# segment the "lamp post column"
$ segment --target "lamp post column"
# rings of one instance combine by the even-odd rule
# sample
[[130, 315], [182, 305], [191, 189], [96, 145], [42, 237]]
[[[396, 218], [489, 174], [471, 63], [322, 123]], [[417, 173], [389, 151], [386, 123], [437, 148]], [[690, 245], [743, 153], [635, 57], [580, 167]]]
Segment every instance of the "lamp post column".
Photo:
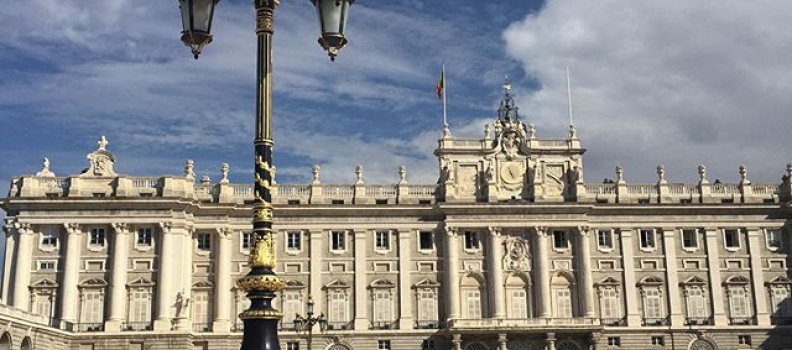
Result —
[[271, 303], [277, 292], [283, 289], [284, 284], [275, 274], [276, 261], [275, 240], [272, 229], [273, 219], [271, 186], [274, 169], [272, 165], [272, 57], [273, 15], [280, 0], [254, 0], [256, 15], [257, 53], [257, 93], [256, 97], [255, 158], [253, 221], [253, 237], [255, 241], [250, 256], [249, 264], [252, 271], [237, 281], [237, 285], [246, 292], [251, 302], [251, 307], [239, 316], [244, 322], [244, 331], [241, 350], [270, 350], [279, 348], [279, 341], [277, 331], [279, 321], [283, 316]]

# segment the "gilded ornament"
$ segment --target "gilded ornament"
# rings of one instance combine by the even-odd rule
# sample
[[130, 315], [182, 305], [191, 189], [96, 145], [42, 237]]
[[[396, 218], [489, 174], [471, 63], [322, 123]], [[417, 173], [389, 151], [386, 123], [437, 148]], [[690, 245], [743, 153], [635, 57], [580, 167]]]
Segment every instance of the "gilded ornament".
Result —
[[272, 309], [270, 310], [247, 310], [240, 313], [239, 318], [244, 320], [247, 319], [283, 319], [283, 314], [276, 310]]
[[251, 276], [245, 276], [239, 279], [236, 283], [239, 288], [247, 292], [257, 290], [262, 291], [260, 290], [275, 292], [285, 289], [286, 284], [275, 275], [253, 275]]
[[276, 253], [274, 241], [272, 237], [272, 233], [271, 232], [264, 235], [262, 239], [256, 241], [249, 259], [249, 265], [252, 267], [262, 267], [275, 268], [276, 262]]

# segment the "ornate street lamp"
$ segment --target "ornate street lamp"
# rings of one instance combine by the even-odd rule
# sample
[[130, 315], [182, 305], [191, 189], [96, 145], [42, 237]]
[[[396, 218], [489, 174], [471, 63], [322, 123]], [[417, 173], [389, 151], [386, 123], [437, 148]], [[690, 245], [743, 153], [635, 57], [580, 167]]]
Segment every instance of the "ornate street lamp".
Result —
[[[252, 306], [238, 316], [245, 322], [241, 350], [279, 350], [278, 323], [283, 316], [271, 303], [277, 292], [284, 288], [285, 284], [274, 272], [276, 265], [276, 240], [272, 231], [273, 216], [271, 188], [275, 171], [272, 162], [272, 147], [274, 143], [272, 135], [272, 38], [274, 31], [274, 13], [281, 0], [253, 0], [256, 16], [257, 52], [257, 76], [256, 115], [254, 147], [255, 151], [253, 221], [253, 240], [249, 260], [250, 272], [237, 281], [237, 286], [246, 292]], [[203, 47], [212, 41], [211, 26], [215, 7], [219, 0], [179, 0], [183, 24], [182, 41], [190, 47], [196, 59]], [[355, 0], [312, 0], [319, 14], [322, 36], [319, 41], [332, 60], [347, 42], [344, 32], [349, 7]]]
[[297, 314], [293, 322], [295, 332], [308, 332], [308, 350], [311, 350], [312, 346], [312, 334], [314, 325], [319, 324], [321, 332], [325, 332], [327, 328], [327, 320], [322, 312], [318, 317], [314, 317], [314, 302], [311, 296], [309, 296], [307, 304], [307, 317]]

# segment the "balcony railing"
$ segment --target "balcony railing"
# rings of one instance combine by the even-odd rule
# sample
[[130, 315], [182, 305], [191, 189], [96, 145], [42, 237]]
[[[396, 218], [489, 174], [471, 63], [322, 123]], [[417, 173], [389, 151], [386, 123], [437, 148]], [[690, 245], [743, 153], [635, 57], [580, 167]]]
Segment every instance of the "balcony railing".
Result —
[[327, 325], [327, 329], [328, 331], [333, 330], [350, 330], [354, 329], [353, 324], [349, 322], [328, 322]]
[[644, 318], [642, 322], [642, 325], [647, 326], [659, 326], [668, 325], [668, 317], [665, 317], [661, 318]]
[[77, 326], [77, 330], [80, 332], [100, 332], [104, 331], [104, 323], [78, 323]]
[[599, 326], [599, 319], [591, 318], [584, 318], [539, 318], [517, 319], [457, 319], [451, 320], [449, 326], [452, 328], [475, 328], [479, 329], [506, 328], [533, 328], [553, 326], [582, 327]]
[[685, 324], [688, 325], [712, 325], [713, 321], [711, 317], [690, 317], [686, 319]]
[[424, 320], [420, 321], [417, 321], [415, 327], [417, 329], [439, 329], [440, 327], [440, 322], [437, 320]]
[[192, 327], [193, 332], [211, 332], [212, 330], [212, 324], [210, 323], [194, 323], [193, 322]]
[[153, 330], [153, 326], [151, 322], [127, 322], [122, 326], [122, 330], [125, 331], [149, 331]]
[[626, 326], [626, 319], [624, 318], [603, 318], [601, 319], [600, 320], [600, 324], [604, 326]]
[[49, 321], [49, 325], [55, 328], [71, 332], [74, 332], [76, 328], [76, 324], [71, 322], [55, 318], [51, 318]]
[[753, 317], [732, 317], [728, 320], [730, 320], [730, 325], [755, 325], [756, 323], [755, 318]]
[[374, 322], [370, 323], [369, 328], [370, 329], [378, 329], [380, 330], [395, 329], [397, 328], [395, 323], [392, 321], [381, 321], [379, 322]]

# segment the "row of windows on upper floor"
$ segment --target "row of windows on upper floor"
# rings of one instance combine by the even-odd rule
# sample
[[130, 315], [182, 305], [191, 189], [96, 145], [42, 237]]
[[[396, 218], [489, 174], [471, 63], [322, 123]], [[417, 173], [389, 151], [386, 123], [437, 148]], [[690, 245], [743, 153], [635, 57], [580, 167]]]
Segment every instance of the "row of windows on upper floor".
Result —
[[[682, 229], [680, 237], [683, 249], [694, 252], [700, 248], [700, 229]], [[653, 229], [639, 229], [638, 243], [641, 250], [650, 251], [657, 249], [658, 245], [657, 232]], [[722, 229], [724, 249], [734, 251], [741, 249], [742, 241], [741, 237], [742, 229]], [[286, 231], [284, 245], [286, 252], [302, 252], [303, 240], [303, 231]], [[600, 251], [610, 251], [614, 249], [614, 231], [610, 229], [601, 229], [596, 231], [597, 246]], [[782, 247], [782, 241], [783, 231], [779, 229], [764, 229], [766, 248], [771, 251], [779, 251]], [[347, 247], [347, 231], [330, 231], [329, 240], [329, 249], [334, 252], [344, 252]], [[105, 228], [94, 228], [89, 231], [88, 248], [93, 250], [105, 248], [107, 240]], [[374, 247], [375, 251], [387, 252], [391, 250], [392, 239], [390, 230], [375, 231]], [[138, 228], [135, 243], [135, 248], [150, 249], [153, 244], [154, 229], [150, 228]], [[435, 249], [434, 231], [417, 231], [417, 248], [421, 251], [431, 251]], [[557, 250], [566, 250], [570, 248], [570, 232], [565, 230], [552, 230], [553, 248]], [[41, 235], [40, 246], [45, 250], [52, 250], [58, 247], [58, 230], [46, 230]], [[212, 250], [212, 235], [208, 233], [196, 233], [194, 237], [196, 250], [208, 252]], [[465, 231], [464, 236], [465, 250], [481, 250], [481, 240], [477, 231]], [[252, 242], [252, 234], [248, 232], [240, 232], [240, 249], [244, 252], [250, 249]]]

